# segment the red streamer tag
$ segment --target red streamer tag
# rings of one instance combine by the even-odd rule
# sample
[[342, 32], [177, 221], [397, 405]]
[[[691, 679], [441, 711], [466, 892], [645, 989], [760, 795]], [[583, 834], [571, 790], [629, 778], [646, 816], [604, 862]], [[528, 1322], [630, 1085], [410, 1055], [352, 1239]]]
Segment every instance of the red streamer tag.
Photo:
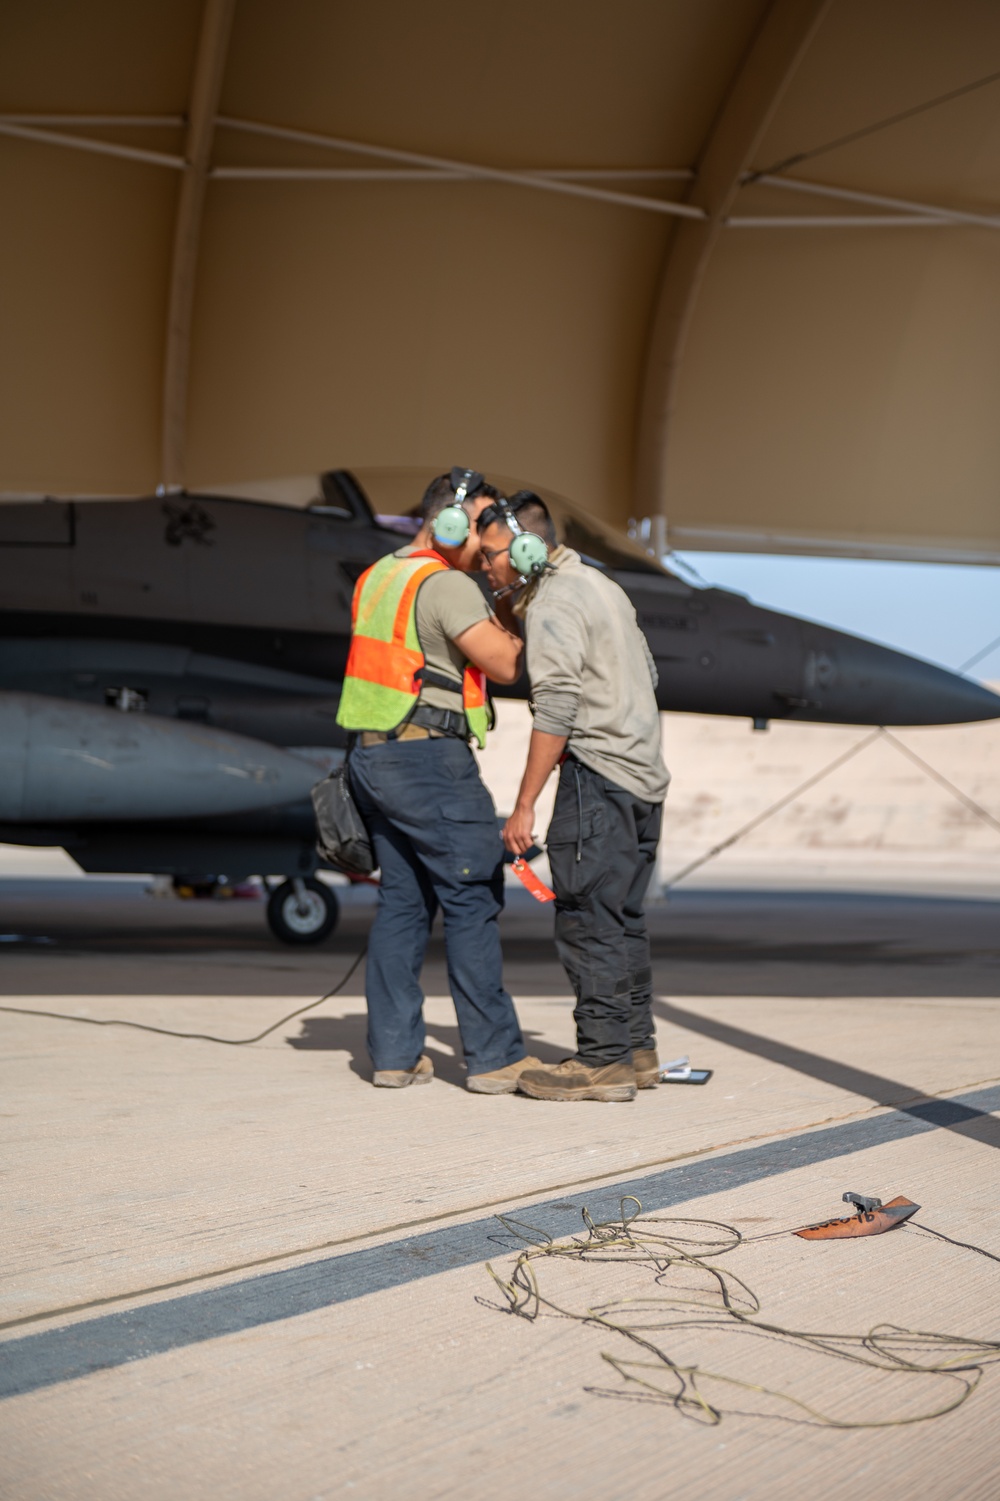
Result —
[[512, 869], [527, 891], [540, 902], [547, 902], [555, 900], [555, 893], [541, 881], [527, 865], [523, 859], [519, 857], [512, 862]]

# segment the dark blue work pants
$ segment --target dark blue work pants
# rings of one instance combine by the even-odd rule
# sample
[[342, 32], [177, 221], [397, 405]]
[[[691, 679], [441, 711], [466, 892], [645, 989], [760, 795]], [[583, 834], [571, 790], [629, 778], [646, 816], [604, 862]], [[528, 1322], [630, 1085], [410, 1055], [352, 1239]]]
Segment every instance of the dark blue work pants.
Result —
[[513, 1001], [504, 988], [498, 919], [503, 906], [503, 851], [494, 807], [469, 746], [455, 737], [383, 743], [350, 752], [350, 777], [355, 798], [369, 828], [381, 874], [377, 913], [370, 935], [367, 965], [368, 1047], [375, 1070], [410, 1069], [418, 1059], [425, 1043], [420, 974], [431, 926], [439, 906], [443, 912], [448, 972], [468, 1072], [473, 1075], [501, 1068], [526, 1056]]
[[662, 805], [645, 802], [578, 761], [569, 758], [563, 763], [546, 844], [555, 893], [555, 937], [557, 950], [576, 995], [577, 1055], [592, 1067], [629, 1060], [634, 1050], [654, 1048], [655, 1038], [651, 1011], [652, 975], [644, 902], [654, 867], [662, 820]]

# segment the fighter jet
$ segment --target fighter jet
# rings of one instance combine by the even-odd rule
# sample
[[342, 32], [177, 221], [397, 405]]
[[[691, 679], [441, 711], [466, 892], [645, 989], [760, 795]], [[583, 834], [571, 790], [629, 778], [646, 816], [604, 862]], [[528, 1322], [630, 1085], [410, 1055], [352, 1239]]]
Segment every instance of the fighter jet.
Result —
[[[362, 571], [416, 530], [413, 518], [377, 515], [354, 474], [333, 469], [306, 483], [307, 505], [272, 504], [223, 493], [180, 493], [124, 500], [42, 500], [0, 505], [0, 842], [63, 847], [86, 872], [156, 872], [196, 886], [278, 872], [287, 877], [271, 890], [267, 916], [276, 935], [291, 943], [319, 942], [337, 923], [336, 893], [320, 880], [309, 790], [346, 742], [335, 721], [348, 647], [352, 590]], [[561, 538], [618, 581], [631, 597], [659, 670], [658, 702], [666, 710], [747, 717], [760, 729], [772, 718], [872, 725], [921, 725], [972, 721], [1000, 716], [1000, 699], [969, 679], [857, 637], [755, 605], [737, 593], [694, 585], [567, 501], [550, 501]], [[506, 692], [524, 698], [530, 690], [524, 679]]]

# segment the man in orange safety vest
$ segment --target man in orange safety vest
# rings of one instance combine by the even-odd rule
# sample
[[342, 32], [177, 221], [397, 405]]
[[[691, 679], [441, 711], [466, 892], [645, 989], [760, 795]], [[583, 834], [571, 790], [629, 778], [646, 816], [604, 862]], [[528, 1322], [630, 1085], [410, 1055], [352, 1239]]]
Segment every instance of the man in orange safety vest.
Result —
[[474, 577], [482, 566], [475, 519], [497, 494], [476, 471], [456, 469], [431, 481], [421, 504], [421, 528], [414, 542], [379, 560], [358, 580], [353, 601], [352, 639], [337, 722], [352, 735], [349, 763], [352, 792], [370, 831], [381, 875], [377, 913], [370, 936], [367, 966], [368, 1042], [375, 1086], [396, 1088], [433, 1080], [432, 1062], [424, 1052], [423, 994], [419, 977], [430, 929], [438, 908], [443, 911], [449, 979], [467, 1068], [466, 1088], [478, 1093], [512, 1093], [528, 1060], [511, 997], [504, 988], [498, 920], [503, 904], [503, 849], [491, 796], [481, 780], [469, 741], [483, 745], [493, 716], [485, 681], [512, 684], [522, 671], [522, 640], [499, 623]]

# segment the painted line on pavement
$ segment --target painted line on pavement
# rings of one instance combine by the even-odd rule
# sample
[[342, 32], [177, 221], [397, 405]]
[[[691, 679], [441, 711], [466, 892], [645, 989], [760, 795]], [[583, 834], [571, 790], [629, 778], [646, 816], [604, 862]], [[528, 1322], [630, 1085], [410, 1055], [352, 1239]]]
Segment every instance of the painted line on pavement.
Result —
[[[0, 1399], [20, 1395], [181, 1348], [295, 1318], [345, 1302], [487, 1260], [511, 1247], [493, 1215], [370, 1247], [3, 1342], [0, 1346]], [[587, 1190], [586, 1205], [596, 1220], [613, 1217], [623, 1195], [635, 1195], [650, 1213], [822, 1162], [978, 1118], [1000, 1108], [1000, 1085], [949, 1099], [934, 1099], [898, 1111], [817, 1130]], [[555, 1237], [563, 1237], [579, 1227], [582, 1202], [559, 1198], [532, 1205], [522, 1212]]]

